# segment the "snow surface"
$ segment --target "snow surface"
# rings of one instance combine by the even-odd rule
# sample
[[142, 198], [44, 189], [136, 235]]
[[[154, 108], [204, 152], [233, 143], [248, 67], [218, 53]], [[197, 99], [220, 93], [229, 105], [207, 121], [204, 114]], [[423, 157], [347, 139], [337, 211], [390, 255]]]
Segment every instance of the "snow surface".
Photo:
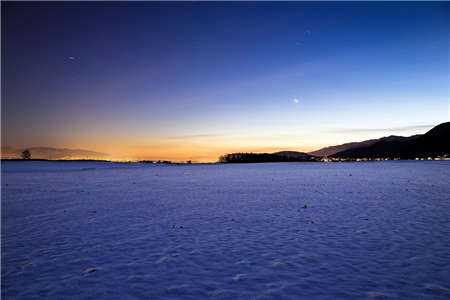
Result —
[[450, 299], [450, 161], [399, 161], [394, 162], [341, 163], [284, 163], [229, 165], [183, 165], [179, 166], [81, 162], [2, 162], [2, 296], [6, 299], [18, 298], [147, 299], [379, 299]]

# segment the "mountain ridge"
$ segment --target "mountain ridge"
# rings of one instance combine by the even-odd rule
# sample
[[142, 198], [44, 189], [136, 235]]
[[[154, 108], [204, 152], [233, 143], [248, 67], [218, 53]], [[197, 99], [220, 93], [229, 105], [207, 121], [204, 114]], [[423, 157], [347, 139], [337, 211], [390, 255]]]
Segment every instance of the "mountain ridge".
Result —
[[424, 134], [405, 137], [396, 136], [393, 138], [391, 136], [378, 139], [373, 143], [361, 147], [351, 148], [332, 154], [331, 157], [338, 158], [399, 158], [410, 159], [418, 157], [433, 157], [446, 155], [450, 154], [450, 122], [445, 122], [434, 127]]
[[57, 159], [100, 159], [109, 157], [109, 154], [89, 150], [81, 149], [60, 148], [50, 147], [32, 147], [20, 149], [6, 146], [1, 148], [1, 159], [13, 159], [20, 158], [22, 153], [25, 149], [29, 150], [31, 154], [31, 158], [36, 159], [46, 159], [50, 160]]

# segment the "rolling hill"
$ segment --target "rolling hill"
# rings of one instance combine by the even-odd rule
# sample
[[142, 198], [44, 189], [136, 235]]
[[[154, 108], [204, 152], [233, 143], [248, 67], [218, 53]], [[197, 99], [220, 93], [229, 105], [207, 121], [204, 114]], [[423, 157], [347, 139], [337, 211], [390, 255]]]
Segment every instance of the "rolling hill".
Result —
[[340, 158], [400, 158], [409, 159], [417, 157], [434, 157], [450, 154], [450, 121], [436, 126], [423, 135], [416, 135], [408, 137], [391, 136], [382, 138], [363, 146], [359, 146], [351, 148], [332, 154], [331, 157]]

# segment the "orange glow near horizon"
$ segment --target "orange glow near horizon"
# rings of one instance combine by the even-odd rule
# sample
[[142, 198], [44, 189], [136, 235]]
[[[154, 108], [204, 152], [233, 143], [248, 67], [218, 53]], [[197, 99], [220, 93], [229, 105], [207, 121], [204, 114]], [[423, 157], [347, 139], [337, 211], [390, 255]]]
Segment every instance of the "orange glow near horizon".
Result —
[[[36, 146], [43, 146], [59, 148], [88, 150], [108, 154], [104, 158], [108, 160], [119, 161], [158, 160], [167, 160], [177, 162], [184, 162], [189, 160], [193, 162], [216, 162], [221, 154], [237, 152], [263, 152], [270, 153], [280, 151], [289, 151], [310, 152], [328, 146], [364, 140], [388, 135], [391, 133], [374, 131], [362, 132], [357, 131], [339, 133], [318, 130], [318, 134], [314, 133], [302, 134], [298, 132], [293, 132], [282, 134], [269, 133], [261, 135], [247, 133], [239, 135], [201, 134], [170, 136], [134, 136], [130, 135], [118, 136], [106, 136], [98, 137], [78, 135], [70, 141], [66, 139], [57, 141], [60, 143], [52, 143], [49, 139], [47, 144], [23, 145], [15, 146], [19, 149]], [[401, 132], [400, 134], [408, 135], [423, 133], [424, 129], [416, 129], [409, 132]]]
[[261, 143], [254, 142], [249, 144], [240, 144], [237, 142], [234, 144], [227, 141], [216, 141], [214, 142], [205, 140], [193, 141], [177, 141], [157, 140], [141, 145], [125, 146], [125, 147], [112, 144], [93, 148], [93, 150], [106, 153], [110, 155], [107, 159], [116, 160], [168, 160], [178, 162], [190, 160], [194, 162], [216, 162], [220, 156], [226, 153], [239, 152], [272, 152], [288, 150], [307, 152], [316, 149], [313, 147], [296, 147], [292, 145], [280, 146], [272, 146]]
[[[393, 135], [409, 136], [423, 133], [435, 126], [449, 120], [448, 7], [442, 3], [410, 4], [401, 9], [383, 4], [344, 5], [314, 4], [298, 2], [263, 5], [236, 2], [231, 5], [189, 2], [178, 4], [144, 3], [140, 2], [83, 4], [49, 3], [18, 3], [4, 0], [2, 7], [2, 70], [2, 88], [1, 125], [2, 155], [9, 150], [12, 155], [20, 155], [19, 149], [45, 147], [88, 150], [108, 154], [105, 158], [112, 160], [156, 160], [214, 162], [223, 154], [237, 152], [315, 151], [323, 147]], [[98, 153], [34, 149], [41, 155], [52, 151], [51, 159], [85, 156], [98, 157]], [[63, 26], [67, 35], [55, 29]], [[45, 42], [36, 43], [36, 37]]]

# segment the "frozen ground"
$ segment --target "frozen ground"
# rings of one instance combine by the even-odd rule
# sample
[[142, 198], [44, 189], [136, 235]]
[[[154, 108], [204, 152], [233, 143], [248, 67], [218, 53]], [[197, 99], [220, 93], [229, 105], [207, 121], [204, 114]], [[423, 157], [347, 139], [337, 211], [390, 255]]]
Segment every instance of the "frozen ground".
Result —
[[450, 299], [450, 162], [439, 161], [421, 162], [398, 162], [359, 163], [281, 163], [277, 164], [165, 166], [98, 163], [2, 162], [2, 271], [2, 295], [4, 299], [27, 298], [66, 299], [71, 298], [94, 299], [179, 299], [367, 299]]

